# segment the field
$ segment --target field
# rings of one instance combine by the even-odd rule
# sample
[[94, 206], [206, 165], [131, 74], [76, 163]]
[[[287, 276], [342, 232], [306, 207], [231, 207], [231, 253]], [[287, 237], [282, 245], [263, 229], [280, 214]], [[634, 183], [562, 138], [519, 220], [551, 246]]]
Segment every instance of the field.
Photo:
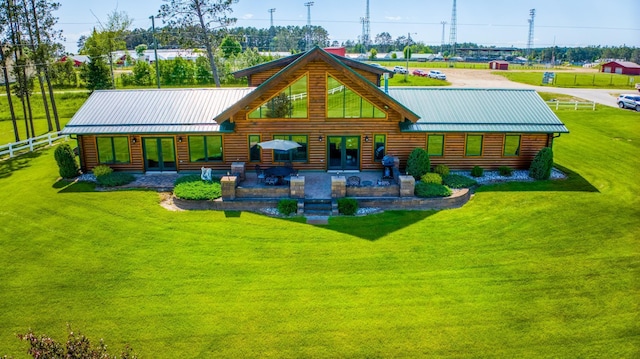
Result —
[[[88, 97], [87, 93], [83, 91], [80, 92], [74, 91], [72, 92], [63, 92], [55, 94], [56, 103], [60, 120], [61, 129], [67, 123]], [[4, 144], [16, 141], [15, 140], [7, 96], [2, 95], [0, 98], [0, 144]], [[44, 134], [48, 132], [48, 128], [41, 95], [39, 92], [31, 97], [31, 103], [34, 119], [34, 125], [36, 136]], [[13, 95], [12, 99], [16, 116], [21, 140], [26, 139], [25, 134], [25, 124], [21, 102]], [[53, 115], [52, 117], [52, 123], [54, 123]]]
[[[556, 77], [553, 84], [547, 86], [574, 88], [611, 88], [615, 89], [624, 88], [629, 88], [632, 92], [636, 83], [640, 80], [640, 76], [632, 76], [594, 72], [556, 72]], [[512, 81], [522, 83], [539, 86], [542, 85], [543, 76], [543, 72], [538, 72], [496, 71], [491, 73], [503, 76]]]
[[59, 182], [51, 150], [0, 163], [0, 245], [4, 259], [0, 271], [0, 353], [23, 359], [26, 346], [14, 336], [30, 329], [64, 341], [67, 322], [96, 342], [102, 337], [114, 353], [129, 342], [142, 358], [280, 357], [401, 357], [634, 358], [640, 350], [640, 202], [639, 161], [640, 129], [636, 112], [599, 107], [597, 111], [559, 111], [570, 132], [555, 140], [555, 162], [569, 174], [568, 180], [494, 185], [481, 188], [467, 205], [460, 209], [437, 212], [394, 211], [366, 217], [332, 217], [328, 226], [308, 226], [299, 219], [276, 219], [246, 212], [170, 212], [159, 206], [159, 195], [148, 191], [93, 192], [90, 185]]

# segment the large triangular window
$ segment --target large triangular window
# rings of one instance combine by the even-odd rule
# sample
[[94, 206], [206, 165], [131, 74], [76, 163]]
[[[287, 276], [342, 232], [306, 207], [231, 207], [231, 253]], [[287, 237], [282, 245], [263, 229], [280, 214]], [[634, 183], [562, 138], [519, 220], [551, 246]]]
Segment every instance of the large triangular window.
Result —
[[249, 113], [248, 118], [253, 119], [284, 118], [308, 118], [308, 76], [304, 75], [297, 80], [283, 91], [266, 102], [256, 109]]
[[386, 118], [386, 113], [381, 110], [333, 77], [328, 76], [327, 83], [327, 118]]

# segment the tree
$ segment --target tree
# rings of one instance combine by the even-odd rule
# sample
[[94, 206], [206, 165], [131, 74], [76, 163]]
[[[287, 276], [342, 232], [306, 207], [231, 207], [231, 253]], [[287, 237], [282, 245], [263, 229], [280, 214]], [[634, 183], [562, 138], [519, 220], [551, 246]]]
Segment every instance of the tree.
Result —
[[232, 11], [231, 4], [238, 0], [162, 0], [167, 3], [161, 6], [159, 13], [170, 26], [189, 27], [198, 30], [193, 34], [186, 33], [187, 37], [182, 39], [182, 43], [190, 43], [194, 42], [206, 49], [214, 80], [217, 87], [221, 87], [215, 60], [215, 48], [221, 36], [220, 32], [215, 30], [219, 28], [224, 28], [235, 23], [237, 19], [228, 16]]
[[11, 48], [6, 44], [10, 43], [11, 36], [10, 35], [11, 31], [7, 31], [10, 21], [10, 15], [9, 6], [0, 6], [0, 65], [2, 68], [2, 75], [4, 82], [14, 133], [14, 137], [16, 142], [20, 141], [20, 138], [17, 125], [17, 118], [14, 109], [9, 81], [8, 61], [11, 55]]
[[144, 56], [144, 52], [147, 50], [148, 46], [145, 44], [140, 44], [136, 46], [135, 47], [136, 54], [138, 58], [139, 59]]
[[544, 180], [549, 179], [552, 171], [553, 165], [553, 150], [549, 147], [544, 147], [537, 153], [532, 162], [530, 166], [529, 172], [529, 176], [537, 180]]
[[387, 52], [390, 51], [391, 45], [393, 44], [392, 37], [388, 32], [383, 32], [381, 33], [376, 35], [375, 40], [375, 44], [379, 46], [378, 47], [379, 51], [383, 52]]
[[226, 37], [225, 37], [220, 46], [221, 49], [223, 54], [224, 58], [229, 58], [233, 55], [236, 55], [242, 52], [242, 48], [241, 44], [237, 41], [228, 36]]
[[101, 31], [99, 32], [94, 31], [92, 35], [94, 38], [95, 44], [94, 46], [98, 48], [102, 54], [106, 54], [108, 59], [111, 75], [111, 81], [115, 84], [114, 70], [113, 67], [113, 52], [122, 49], [126, 49], [126, 43], [124, 40], [125, 33], [130, 26], [133, 20], [123, 11], [114, 10], [107, 16], [107, 23], [103, 26], [100, 22]]
[[56, 161], [59, 168], [59, 173], [62, 178], [72, 178], [78, 175], [79, 169], [77, 162], [75, 160], [75, 155], [73, 151], [69, 145], [65, 143], [58, 146], [54, 152], [54, 157]]
[[291, 100], [285, 93], [281, 93], [270, 101], [270, 105], [268, 109], [267, 116], [269, 118], [286, 118], [290, 116], [293, 109], [293, 105]]
[[114, 87], [109, 69], [104, 59], [103, 49], [99, 43], [96, 29], [94, 29], [91, 37], [87, 39], [85, 46], [89, 57], [89, 62], [82, 67], [81, 74], [83, 80], [85, 81], [87, 89], [92, 92], [95, 90], [110, 89]]
[[372, 49], [371, 49], [369, 57], [370, 60], [375, 60], [378, 53], [376, 49], [374, 48]]

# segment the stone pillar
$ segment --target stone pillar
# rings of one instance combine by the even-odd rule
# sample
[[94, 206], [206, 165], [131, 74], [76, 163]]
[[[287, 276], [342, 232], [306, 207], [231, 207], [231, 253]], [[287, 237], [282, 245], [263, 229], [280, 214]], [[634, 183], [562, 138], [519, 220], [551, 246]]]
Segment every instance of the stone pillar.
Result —
[[231, 174], [233, 175], [237, 175], [241, 178], [238, 179], [241, 181], [245, 180], [245, 162], [232, 162], [231, 167]]
[[341, 198], [346, 197], [346, 177], [344, 176], [332, 176], [331, 179], [331, 194], [332, 198]]
[[290, 179], [290, 197], [296, 199], [304, 199], [305, 195], [305, 177], [303, 176], [291, 176]]
[[415, 184], [415, 180], [413, 176], [407, 175], [401, 175], [399, 177], [400, 193], [400, 197], [412, 197], [414, 196]]
[[223, 176], [221, 179], [221, 194], [223, 200], [233, 200], [236, 198], [236, 194], [237, 176]]
[[298, 200], [297, 209], [297, 214], [300, 215], [304, 214], [304, 199], [300, 200]]

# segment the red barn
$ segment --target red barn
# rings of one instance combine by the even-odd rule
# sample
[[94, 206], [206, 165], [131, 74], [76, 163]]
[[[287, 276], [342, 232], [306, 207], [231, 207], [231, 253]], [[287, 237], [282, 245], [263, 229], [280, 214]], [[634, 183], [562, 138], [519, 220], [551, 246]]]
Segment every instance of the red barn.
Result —
[[629, 75], [640, 75], [640, 65], [633, 62], [623, 61], [612, 61], [603, 64], [601, 72], [606, 73], [611, 73]]
[[324, 48], [325, 51], [332, 54], [344, 57], [346, 56], [346, 48], [344, 47], [327, 47], [329, 48]]
[[503, 61], [495, 60], [490, 62], [489, 63], [489, 68], [493, 70], [508, 70], [508, 65], [510, 64], [506, 61]]

